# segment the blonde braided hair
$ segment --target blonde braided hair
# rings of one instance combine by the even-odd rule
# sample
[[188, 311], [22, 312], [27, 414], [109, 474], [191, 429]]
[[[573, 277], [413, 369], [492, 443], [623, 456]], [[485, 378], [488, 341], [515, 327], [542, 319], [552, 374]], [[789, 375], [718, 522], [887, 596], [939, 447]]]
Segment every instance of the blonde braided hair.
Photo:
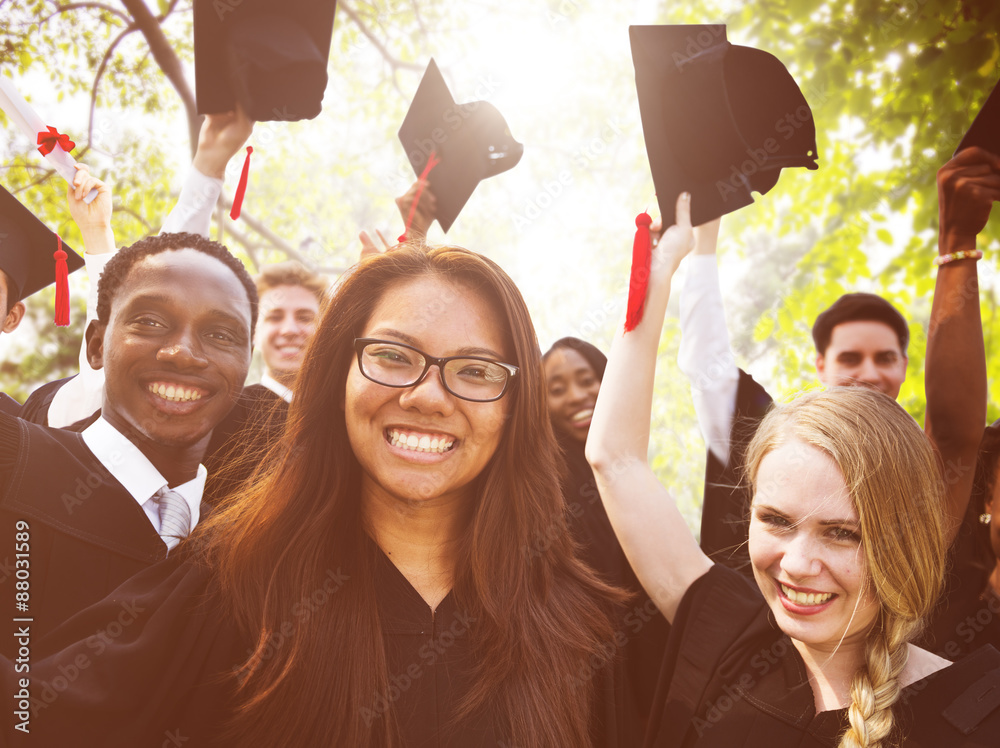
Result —
[[942, 518], [945, 491], [937, 461], [928, 439], [913, 420], [894, 400], [879, 392], [860, 387], [840, 387], [806, 395], [771, 411], [762, 423], [747, 451], [747, 475], [753, 483], [763, 456], [787, 441], [797, 440], [822, 450], [836, 462], [858, 513], [862, 546], [867, 563], [868, 580], [879, 603], [879, 617], [867, 634], [863, 664], [853, 676], [850, 687], [849, 726], [837, 748], [887, 748], [895, 743], [893, 706], [901, 693], [900, 678], [908, 658], [908, 644], [919, 634], [940, 593], [946, 550]]

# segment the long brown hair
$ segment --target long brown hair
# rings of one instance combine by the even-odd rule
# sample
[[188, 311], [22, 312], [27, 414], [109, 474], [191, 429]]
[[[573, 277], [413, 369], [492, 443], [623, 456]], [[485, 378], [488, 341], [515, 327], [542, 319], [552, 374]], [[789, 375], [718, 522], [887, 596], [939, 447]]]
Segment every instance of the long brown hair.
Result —
[[[391, 711], [372, 720], [374, 695], [388, 692], [389, 679], [374, 586], [378, 549], [364, 531], [360, 497], [361, 468], [349, 445], [342, 405], [349, 368], [354, 365], [353, 345], [382, 296], [396, 285], [423, 275], [434, 274], [477, 291], [492, 304], [520, 370], [500, 445], [475, 484], [476, 503], [460, 547], [453, 594], [476, 622], [470, 633], [475, 659], [471, 688], [454, 719], [488, 707], [497, 715], [497, 730], [511, 745], [557, 747], [589, 745], [594, 679], [567, 684], [613, 637], [610, 606], [619, 596], [576, 559], [570, 537], [560, 532], [545, 549], [526, 554], [538, 527], [564, 512], [557, 474], [557, 450], [547, 412], [539, 349], [526, 305], [512, 280], [489, 259], [460, 248], [404, 246], [362, 262], [339, 283], [324, 314], [300, 372], [284, 435], [252, 480], [200, 529], [201, 546], [215, 570], [219, 596], [256, 649], [239, 670], [238, 705], [231, 732], [255, 744], [269, 746], [327, 745], [357, 748], [398, 745], [399, 737]], [[294, 614], [333, 574], [348, 578], [328, 603], [307, 617]]]

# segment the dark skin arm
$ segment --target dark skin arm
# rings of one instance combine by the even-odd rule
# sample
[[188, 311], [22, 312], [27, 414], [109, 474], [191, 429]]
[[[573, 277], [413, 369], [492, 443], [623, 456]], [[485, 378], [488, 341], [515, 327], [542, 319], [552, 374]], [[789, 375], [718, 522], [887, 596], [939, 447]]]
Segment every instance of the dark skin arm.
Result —
[[[945, 263], [938, 268], [928, 336], [925, 378], [927, 405], [925, 430], [935, 447], [941, 463], [946, 494], [945, 520], [948, 543], [954, 539], [969, 502], [978, 447], [986, 419], [987, 380], [982, 324], [980, 313], [977, 262], [970, 258]], [[970, 148], [962, 151], [939, 170], [937, 178], [939, 201], [939, 255], [976, 249], [976, 236], [985, 228], [994, 201], [1000, 200], [1000, 157], [982, 149]]]

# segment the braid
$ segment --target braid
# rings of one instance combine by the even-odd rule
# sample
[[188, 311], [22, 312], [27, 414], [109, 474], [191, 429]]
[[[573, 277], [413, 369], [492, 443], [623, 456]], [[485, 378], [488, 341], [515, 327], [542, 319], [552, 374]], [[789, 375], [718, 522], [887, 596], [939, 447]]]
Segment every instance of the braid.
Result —
[[866, 645], [864, 666], [853, 677], [851, 685], [851, 703], [848, 708], [850, 726], [841, 739], [838, 748], [888, 748], [896, 741], [889, 741], [894, 727], [893, 706], [901, 694], [900, 677], [908, 659], [908, 643], [918, 630], [919, 623], [890, 618], [889, 631], [877, 626], [870, 632]]

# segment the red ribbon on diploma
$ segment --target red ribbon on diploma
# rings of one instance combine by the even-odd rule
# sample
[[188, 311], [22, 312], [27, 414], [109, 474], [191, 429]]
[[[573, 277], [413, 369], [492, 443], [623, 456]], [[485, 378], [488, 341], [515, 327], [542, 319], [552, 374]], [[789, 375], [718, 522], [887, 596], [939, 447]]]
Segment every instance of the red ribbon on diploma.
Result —
[[37, 139], [38, 149], [43, 156], [48, 155], [54, 149], [57, 144], [67, 153], [71, 152], [75, 147], [75, 142], [70, 139], [67, 135], [59, 133], [57, 129], [51, 126], [47, 126], [47, 131], [38, 132]]

